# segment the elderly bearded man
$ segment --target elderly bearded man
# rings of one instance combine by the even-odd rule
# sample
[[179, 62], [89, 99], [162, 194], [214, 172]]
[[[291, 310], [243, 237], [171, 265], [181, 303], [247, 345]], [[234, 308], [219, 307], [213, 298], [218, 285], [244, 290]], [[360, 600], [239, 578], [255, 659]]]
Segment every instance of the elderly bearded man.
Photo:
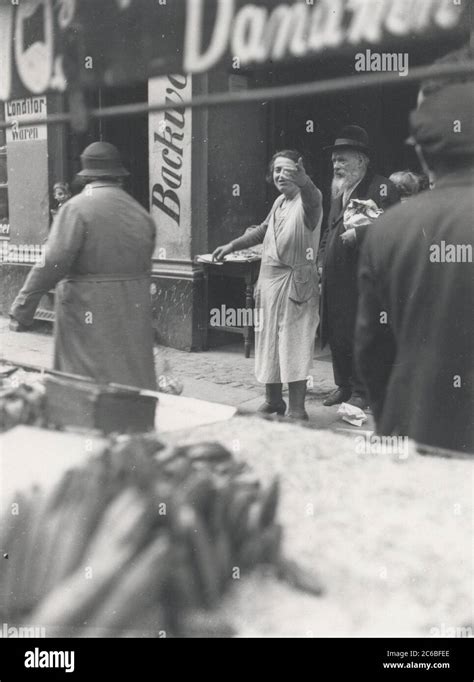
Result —
[[329, 343], [332, 354], [334, 376], [337, 387], [322, 403], [327, 406], [347, 402], [364, 410], [368, 403], [364, 387], [354, 369], [353, 356], [354, 333], [357, 308], [357, 272], [359, 251], [369, 226], [365, 225], [345, 230], [343, 214], [351, 199], [373, 200], [378, 207], [384, 210], [399, 201], [399, 194], [394, 184], [388, 179], [374, 173], [370, 167], [368, 134], [364, 129], [353, 124], [343, 128], [332, 146], [325, 148], [332, 151], [334, 174], [332, 185], [332, 199], [327, 226], [320, 245], [319, 262], [322, 267], [321, 316], [320, 330], [322, 347]]

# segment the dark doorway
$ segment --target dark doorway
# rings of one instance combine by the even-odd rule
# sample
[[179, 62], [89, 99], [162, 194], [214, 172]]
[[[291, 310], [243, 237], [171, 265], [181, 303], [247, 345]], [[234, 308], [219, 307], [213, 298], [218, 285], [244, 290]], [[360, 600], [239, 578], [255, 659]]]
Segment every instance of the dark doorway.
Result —
[[[104, 119], [100, 122], [100, 129], [101, 139], [112, 143], [119, 149], [124, 164], [130, 174], [125, 183], [125, 189], [142, 205], [149, 211], [149, 190], [148, 115], [144, 114], [139, 116]], [[101, 90], [101, 106], [106, 107], [124, 104], [146, 102], [148, 98], [148, 87], [146, 83], [134, 87], [107, 89]]]
[[[148, 121], [148, 114], [129, 117], [119, 117], [92, 121], [86, 134], [79, 134], [69, 133], [68, 156], [71, 180], [80, 169], [80, 155], [85, 147], [92, 142], [99, 140], [107, 141], [113, 144], [119, 149], [124, 165], [131, 174], [125, 179], [124, 187], [143, 207], [149, 210]], [[144, 102], [148, 100], [148, 87], [147, 82], [136, 86], [123, 88], [103, 88], [88, 94], [88, 103], [90, 107], [97, 108]], [[76, 188], [80, 190], [80, 182]]]

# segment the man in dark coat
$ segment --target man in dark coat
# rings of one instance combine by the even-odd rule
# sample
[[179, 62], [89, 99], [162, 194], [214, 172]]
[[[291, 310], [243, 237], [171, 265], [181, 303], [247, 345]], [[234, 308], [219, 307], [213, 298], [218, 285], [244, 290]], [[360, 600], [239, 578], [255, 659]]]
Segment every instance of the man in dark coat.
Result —
[[334, 171], [332, 190], [333, 195], [326, 230], [321, 240], [319, 262], [322, 267], [322, 275], [320, 335], [323, 348], [328, 341], [331, 348], [334, 376], [337, 389], [328, 396], [323, 404], [328, 406], [347, 401], [363, 410], [368, 403], [363, 385], [354, 369], [353, 356], [354, 333], [357, 305], [357, 266], [361, 246], [368, 230], [372, 229], [368, 224], [345, 230], [344, 213], [351, 199], [372, 200], [380, 208], [384, 210], [399, 201], [398, 191], [390, 180], [373, 172], [369, 160], [369, 140], [365, 130], [355, 125], [345, 126], [331, 148]]
[[366, 385], [379, 434], [407, 436], [426, 446], [474, 454], [474, 276], [472, 263], [474, 247], [473, 207], [474, 159], [474, 100], [472, 84], [454, 84], [429, 95], [411, 115], [412, 134], [419, 152], [434, 179], [435, 189], [420, 194], [382, 216], [365, 242], [360, 261], [359, 284], [359, 308], [357, 320], [355, 349], [357, 366]]
[[55, 344], [54, 369], [88, 377], [100, 382], [118, 383], [148, 389], [156, 389], [153, 350], [153, 335], [150, 292], [150, 278], [155, 239], [155, 226], [150, 216], [120, 185], [120, 179], [129, 173], [123, 168], [117, 148], [107, 142], [95, 142], [85, 149], [81, 158], [83, 170], [78, 174], [88, 182], [82, 192], [63, 205], [55, 218], [46, 246], [45, 263], [32, 269], [10, 312], [13, 327], [22, 330], [31, 326], [36, 308], [44, 292], [57, 285], [55, 295]]

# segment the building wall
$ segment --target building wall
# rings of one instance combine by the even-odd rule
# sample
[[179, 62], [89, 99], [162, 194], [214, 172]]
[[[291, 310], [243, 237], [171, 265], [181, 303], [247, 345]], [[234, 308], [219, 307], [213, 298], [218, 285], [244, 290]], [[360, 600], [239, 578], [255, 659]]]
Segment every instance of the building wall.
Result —
[[[268, 137], [267, 110], [259, 104], [239, 107], [221, 107], [207, 110], [192, 110], [191, 193], [180, 193], [181, 212], [189, 222], [183, 225], [171, 222], [174, 232], [170, 230], [169, 221], [158, 211], [151, 209], [157, 228], [157, 250], [153, 273], [154, 322], [157, 340], [161, 343], [185, 350], [203, 350], [209, 343], [208, 333], [209, 309], [215, 288], [222, 288], [222, 282], [207, 281], [203, 267], [193, 262], [196, 255], [212, 251], [215, 247], [240, 235], [248, 226], [263, 221], [267, 212], [267, 187], [265, 181]], [[244, 87], [245, 83], [240, 76], [236, 78], [224, 71], [193, 79], [193, 96]], [[233, 283], [225, 290], [228, 306], [240, 296]], [[175, 231], [179, 229], [183, 231], [182, 240]], [[150, 187], [154, 186], [150, 169]], [[182, 202], [190, 202], [190, 211]]]
[[[268, 104], [247, 104], [214, 108], [209, 110], [208, 137], [208, 228], [209, 250], [240, 236], [248, 226], [261, 223], [267, 215], [268, 188], [265, 178], [269, 152]], [[225, 72], [218, 72], [209, 77], [209, 92], [224, 92], [246, 87], [247, 76], [231, 75]]]

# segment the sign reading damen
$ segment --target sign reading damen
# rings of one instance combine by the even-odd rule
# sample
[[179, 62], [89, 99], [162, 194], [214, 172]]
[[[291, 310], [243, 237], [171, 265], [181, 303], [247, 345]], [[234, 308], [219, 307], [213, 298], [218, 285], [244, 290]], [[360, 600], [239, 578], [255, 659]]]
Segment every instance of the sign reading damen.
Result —
[[321, 54], [377, 46], [388, 49], [414, 37], [419, 41], [456, 36], [469, 39], [470, 0], [300, 0], [168, 0], [0, 0], [0, 101], [63, 90], [79, 82], [85, 86], [115, 85], [143, 81], [149, 77], [175, 73], [197, 74], [237, 60], [240, 66], [255, 64], [274, 68], [276, 63], [296, 59], [317, 57]]
[[217, 10], [212, 25], [211, 39], [206, 45], [203, 40], [205, 25], [205, 7], [209, 0], [188, 0], [187, 7], [184, 55], [184, 71], [190, 73], [203, 72], [212, 68], [228, 52], [243, 66], [250, 64], [261, 64], [295, 58], [309, 57], [322, 51], [362, 44], [379, 44], [394, 38], [399, 40], [412, 34], [419, 36], [425, 33], [451, 29], [459, 25], [463, 9], [459, 3], [452, 0], [417, 1], [409, 3], [399, 0], [310, 0], [301, 0], [283, 3], [239, 3], [234, 0], [217, 0]]

